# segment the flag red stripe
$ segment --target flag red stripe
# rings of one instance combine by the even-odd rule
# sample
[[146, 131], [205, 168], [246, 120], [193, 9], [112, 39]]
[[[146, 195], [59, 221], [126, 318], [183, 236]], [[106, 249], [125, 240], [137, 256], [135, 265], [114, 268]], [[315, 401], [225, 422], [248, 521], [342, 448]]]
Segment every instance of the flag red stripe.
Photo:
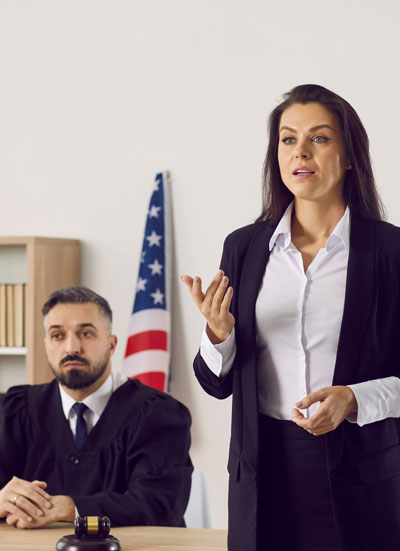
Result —
[[152, 387], [164, 392], [166, 391], [166, 374], [163, 372], [148, 372], [135, 376], [131, 377], [131, 379], [137, 379], [144, 384]]
[[147, 350], [163, 350], [167, 351], [167, 332], [159, 330], [154, 330], [133, 334], [135, 335], [130, 336], [127, 342], [127, 346], [126, 350], [125, 357], [127, 357], [135, 353]]

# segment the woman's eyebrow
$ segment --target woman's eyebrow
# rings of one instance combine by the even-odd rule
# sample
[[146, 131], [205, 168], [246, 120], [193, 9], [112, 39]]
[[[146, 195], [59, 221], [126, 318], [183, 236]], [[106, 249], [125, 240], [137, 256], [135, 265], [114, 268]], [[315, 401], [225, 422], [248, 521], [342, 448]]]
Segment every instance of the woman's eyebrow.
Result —
[[317, 126], [316, 126], [310, 129], [310, 131], [316, 131], [322, 128], [327, 128], [334, 132], [334, 130], [330, 125], [326, 124], [322, 124]]
[[[322, 124], [311, 128], [310, 127], [310, 131], [314, 132], [323, 128], [327, 128], [334, 132], [334, 130], [330, 125], [326, 124]], [[287, 130], [291, 132], [297, 133], [298, 132], [294, 129], [290, 127], [286, 126], [282, 126], [280, 129], [280, 133], [283, 130]]]

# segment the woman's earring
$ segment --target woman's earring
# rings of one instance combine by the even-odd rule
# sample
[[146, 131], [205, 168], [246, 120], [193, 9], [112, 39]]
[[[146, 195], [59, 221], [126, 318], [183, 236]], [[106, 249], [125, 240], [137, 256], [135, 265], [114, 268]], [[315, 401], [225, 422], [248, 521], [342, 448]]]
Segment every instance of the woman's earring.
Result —
[[346, 168], [347, 170], [351, 170], [352, 169], [352, 165], [350, 163]]

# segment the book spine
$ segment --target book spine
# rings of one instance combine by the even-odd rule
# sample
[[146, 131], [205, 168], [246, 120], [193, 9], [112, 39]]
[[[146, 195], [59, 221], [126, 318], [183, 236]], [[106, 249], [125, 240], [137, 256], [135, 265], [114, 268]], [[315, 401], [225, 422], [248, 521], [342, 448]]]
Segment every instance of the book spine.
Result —
[[6, 306], [7, 328], [7, 346], [11, 347], [15, 346], [14, 318], [14, 286], [11, 284], [7, 284], [6, 287], [7, 298], [6, 299]]
[[7, 317], [6, 312], [7, 314], [6, 307], [7, 304], [6, 299], [7, 299], [6, 286], [5, 284], [0, 284], [0, 347], [5, 347], [7, 344]]

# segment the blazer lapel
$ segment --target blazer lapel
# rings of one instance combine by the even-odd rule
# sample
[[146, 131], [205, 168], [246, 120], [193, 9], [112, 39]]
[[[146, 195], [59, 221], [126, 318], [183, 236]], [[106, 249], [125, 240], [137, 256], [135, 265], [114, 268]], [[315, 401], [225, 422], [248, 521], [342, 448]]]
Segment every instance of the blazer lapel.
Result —
[[238, 332], [240, 356], [240, 367], [241, 387], [243, 395], [243, 401], [246, 405], [243, 412], [243, 448], [248, 464], [256, 468], [258, 460], [258, 402], [256, 356], [255, 304], [264, 274], [269, 255], [269, 241], [274, 230], [265, 223], [261, 225], [259, 231], [255, 233], [250, 243], [245, 257], [240, 280], [240, 289], [238, 299]]
[[[255, 304], [259, 291], [269, 257], [269, 242], [274, 230], [274, 229], [266, 223], [261, 225], [259, 231], [255, 233], [252, 240], [249, 245], [244, 261], [241, 278], [241, 290], [238, 302], [239, 320], [240, 324], [239, 328], [241, 335], [245, 340], [247, 345], [254, 341], [255, 337]], [[252, 349], [251, 353], [255, 352]]]
[[375, 228], [374, 223], [352, 216], [351, 221], [350, 246], [344, 308], [333, 380], [333, 385], [342, 385], [351, 383], [350, 375], [355, 364], [369, 314], [373, 292], [374, 278], [375, 243]]

